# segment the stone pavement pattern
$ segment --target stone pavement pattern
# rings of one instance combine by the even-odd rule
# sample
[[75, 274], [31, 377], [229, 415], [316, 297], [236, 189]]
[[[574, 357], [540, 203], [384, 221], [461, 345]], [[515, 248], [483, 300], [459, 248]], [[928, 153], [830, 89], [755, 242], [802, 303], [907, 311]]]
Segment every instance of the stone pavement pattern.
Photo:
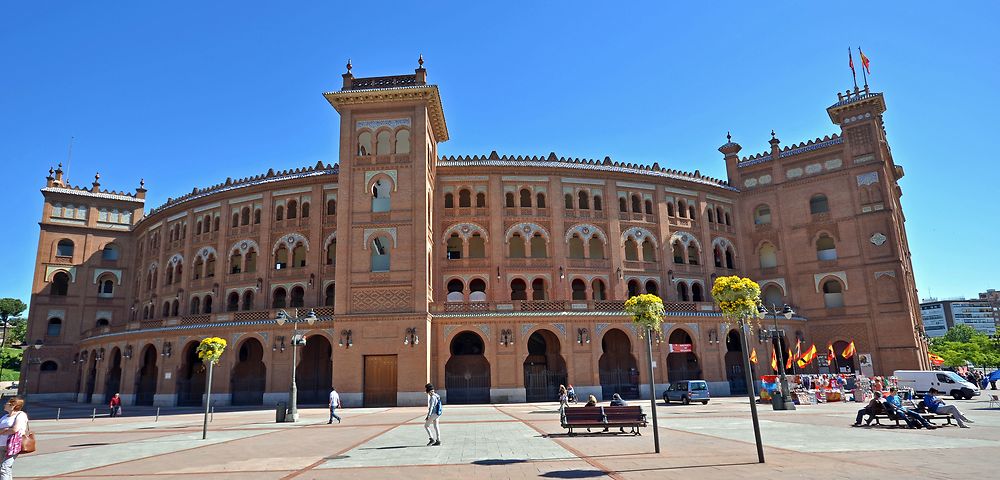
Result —
[[[39, 442], [39, 452], [18, 458], [14, 466], [16, 478], [205, 478], [276, 479], [287, 478], [444, 479], [613, 478], [617, 479], [712, 478], [868, 478], [897, 475], [945, 478], [960, 470], [964, 476], [995, 475], [995, 460], [1000, 453], [1000, 410], [988, 410], [986, 400], [954, 402], [976, 422], [972, 429], [945, 428], [932, 431], [885, 428], [850, 428], [859, 404], [831, 404], [801, 407], [796, 412], [774, 412], [765, 406], [760, 412], [767, 464], [758, 465], [746, 400], [719, 397], [706, 406], [658, 405], [662, 454], [652, 454], [652, 429], [647, 427], [641, 436], [565, 435], [559, 423], [555, 404], [448, 406], [442, 421], [442, 447], [426, 447], [422, 408], [341, 409], [344, 424], [326, 425], [326, 409], [303, 409], [297, 424], [275, 424], [273, 410], [216, 413], [207, 440], [201, 440], [201, 415], [190, 413], [152, 417], [135, 417], [31, 421]], [[648, 413], [648, 402], [639, 402]]]

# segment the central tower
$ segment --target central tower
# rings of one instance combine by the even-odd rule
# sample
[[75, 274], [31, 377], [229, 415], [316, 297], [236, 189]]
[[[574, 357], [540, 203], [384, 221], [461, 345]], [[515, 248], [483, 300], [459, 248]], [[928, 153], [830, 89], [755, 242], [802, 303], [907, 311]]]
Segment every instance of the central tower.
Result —
[[[430, 349], [427, 340], [399, 351], [400, 344], [411, 328], [425, 340], [430, 337], [429, 304], [432, 300], [431, 261], [433, 254], [432, 210], [437, 144], [449, 139], [437, 86], [427, 84], [422, 57], [413, 75], [354, 78], [349, 61], [341, 90], [323, 95], [340, 114], [340, 170], [337, 184], [324, 186], [326, 200], [335, 200], [337, 221], [336, 248], [335, 312], [341, 337], [352, 337], [334, 358], [339, 378], [357, 378], [358, 382], [340, 389], [346, 392], [363, 392], [361, 403], [370, 406], [423, 402], [423, 384], [429, 381]], [[359, 374], [348, 375], [344, 367]]]

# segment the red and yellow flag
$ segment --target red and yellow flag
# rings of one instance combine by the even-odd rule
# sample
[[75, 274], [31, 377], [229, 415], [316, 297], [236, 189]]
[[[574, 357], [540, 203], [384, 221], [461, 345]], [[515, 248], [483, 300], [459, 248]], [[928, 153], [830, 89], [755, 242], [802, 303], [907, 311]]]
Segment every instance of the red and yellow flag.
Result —
[[932, 353], [928, 353], [929, 358], [933, 365], [941, 365], [944, 363], [944, 359], [938, 355]]
[[751, 352], [749, 359], [752, 363], [757, 364], [758, 362], [757, 354], [755, 349], [754, 348]]
[[842, 353], [841, 356], [845, 359], [852, 357], [855, 353], [856, 351], [854, 341], [852, 340]]
[[772, 369], [776, 372], [778, 371], [778, 367], [776, 353], [774, 349], [772, 347], [771, 365]]
[[855, 72], [855, 68], [853, 62], [853, 56], [852, 51], [849, 47], [849, 66], [852, 71], [852, 74], [856, 73]]
[[829, 364], [833, 364], [835, 360], [836, 356], [834, 349], [831, 342], [831, 344], [828, 344], [828, 349], [827, 360]]
[[793, 359], [791, 349], [788, 349], [788, 354], [786, 358], [787, 358], [785, 366], [786, 369], [791, 369], [792, 367]]
[[[859, 52], [861, 60], [863, 67], [867, 73], [867, 74], [871, 74], [870, 67], [870, 61], [868, 57], [864, 54], [860, 47], [859, 48]], [[853, 71], [853, 66], [852, 69]]]
[[801, 339], [797, 339], [795, 352], [795, 358], [796, 360], [800, 359], [802, 354], [801, 351]]
[[817, 350], [814, 344], [812, 344], [809, 349], [804, 352], [797, 362], [797, 364], [800, 368], [804, 368], [807, 365], [813, 361], [817, 354]]

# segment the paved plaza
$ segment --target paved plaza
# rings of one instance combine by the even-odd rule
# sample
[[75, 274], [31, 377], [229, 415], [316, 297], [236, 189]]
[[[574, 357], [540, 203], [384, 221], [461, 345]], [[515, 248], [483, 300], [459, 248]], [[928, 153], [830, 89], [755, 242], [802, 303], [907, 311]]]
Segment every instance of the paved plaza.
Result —
[[[986, 399], [954, 402], [976, 421], [972, 429], [944, 428], [935, 431], [849, 427], [860, 404], [840, 403], [801, 407], [795, 412], [775, 412], [765, 405], [760, 412], [767, 464], [758, 465], [746, 399], [716, 398], [707, 406], [658, 405], [662, 454], [653, 454], [652, 427], [643, 430], [643, 436], [566, 435], [560, 427], [555, 403], [463, 406], [447, 405], [442, 424], [442, 446], [427, 448], [421, 408], [365, 408], [341, 410], [344, 424], [327, 425], [324, 408], [300, 409], [301, 422], [276, 424], [273, 410], [215, 412], [207, 440], [201, 440], [201, 415], [188, 410], [175, 414], [133, 416], [34, 420], [31, 427], [38, 433], [39, 451], [16, 460], [16, 478], [202, 478], [279, 479], [283, 478], [448, 479], [603, 478], [629, 479], [700, 478], [881, 478], [900, 475], [936, 478], [993, 474], [1000, 449], [1000, 410], [989, 410]], [[63, 414], [82, 416], [83, 409], [67, 407]], [[55, 411], [36, 405], [37, 418]]]

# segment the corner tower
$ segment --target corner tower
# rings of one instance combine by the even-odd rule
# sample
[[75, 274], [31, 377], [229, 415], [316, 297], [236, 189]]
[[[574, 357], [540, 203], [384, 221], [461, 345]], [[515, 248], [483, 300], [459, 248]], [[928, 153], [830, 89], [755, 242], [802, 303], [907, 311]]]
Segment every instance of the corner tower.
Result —
[[416, 329], [418, 337], [430, 338], [429, 304], [432, 300], [431, 260], [433, 256], [432, 202], [438, 143], [449, 139], [437, 86], [428, 84], [422, 57], [413, 75], [355, 78], [349, 61], [341, 90], [323, 95], [340, 115], [340, 172], [338, 183], [327, 190], [337, 200], [337, 255], [336, 290], [335, 313], [342, 338], [350, 331], [354, 349], [349, 356], [344, 348], [335, 358], [335, 366], [359, 373], [337, 377], [357, 380], [341, 390], [361, 397], [349, 400], [369, 406], [423, 403], [423, 386], [429, 379], [430, 349], [427, 340], [400, 351], [399, 344], [410, 329]]

